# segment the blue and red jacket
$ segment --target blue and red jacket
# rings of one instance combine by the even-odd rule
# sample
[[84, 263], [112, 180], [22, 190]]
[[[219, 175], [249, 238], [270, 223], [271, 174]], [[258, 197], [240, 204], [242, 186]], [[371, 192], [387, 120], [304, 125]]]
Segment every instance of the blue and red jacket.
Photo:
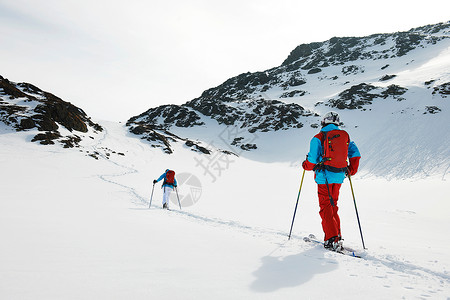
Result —
[[[174, 182], [173, 186], [172, 184], [167, 184], [164, 180], [163, 185], [163, 187], [168, 186], [168, 187], [172, 187], [173, 188], [174, 186], [177, 187], [177, 181], [174, 177]], [[169, 170], [168, 168], [156, 181], [158, 182], [166, 178], [166, 175]]]
[[[320, 133], [311, 139], [310, 145], [310, 149], [308, 154], [307, 159], [303, 164], [303, 168], [306, 170], [312, 170], [316, 165], [322, 161], [323, 147], [321, 139], [318, 137], [321, 135]], [[332, 172], [328, 170], [315, 170], [315, 180], [317, 184], [326, 184], [326, 180], [330, 184], [335, 183], [342, 184], [345, 178], [345, 172]], [[349, 167], [349, 171], [351, 175], [355, 174], [358, 168], [359, 164], [359, 160], [361, 156], [356, 144], [351, 140], [348, 145], [348, 158], [350, 163]], [[321, 129], [322, 132], [328, 132], [334, 130], [339, 130], [338, 126], [333, 124], [329, 124]]]

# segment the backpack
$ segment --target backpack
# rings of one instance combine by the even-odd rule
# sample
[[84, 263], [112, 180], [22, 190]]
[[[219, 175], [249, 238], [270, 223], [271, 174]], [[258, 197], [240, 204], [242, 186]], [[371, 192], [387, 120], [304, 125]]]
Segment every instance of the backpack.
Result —
[[337, 129], [338, 130], [332, 130], [327, 132], [321, 131], [316, 137], [320, 139], [321, 141], [323, 152], [322, 154], [323, 168], [329, 171], [337, 173], [341, 172], [345, 172], [347, 169], [347, 164], [348, 148], [350, 141], [349, 135], [346, 131]]
[[166, 174], [163, 185], [172, 185], [173, 187], [174, 183], [175, 177], [175, 172], [171, 170], [168, 170], [166, 173]]

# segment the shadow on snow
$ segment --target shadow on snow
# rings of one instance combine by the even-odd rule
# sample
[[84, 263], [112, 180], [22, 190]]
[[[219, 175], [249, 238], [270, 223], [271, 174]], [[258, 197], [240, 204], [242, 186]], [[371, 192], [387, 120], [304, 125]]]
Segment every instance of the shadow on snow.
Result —
[[269, 293], [284, 288], [299, 286], [311, 280], [315, 275], [330, 272], [338, 268], [338, 264], [337, 260], [325, 258], [323, 253], [320, 257], [318, 250], [313, 248], [304, 252], [287, 256], [264, 256], [261, 260], [262, 263], [259, 269], [252, 274], [257, 278], [249, 287], [256, 292], [265, 293]]

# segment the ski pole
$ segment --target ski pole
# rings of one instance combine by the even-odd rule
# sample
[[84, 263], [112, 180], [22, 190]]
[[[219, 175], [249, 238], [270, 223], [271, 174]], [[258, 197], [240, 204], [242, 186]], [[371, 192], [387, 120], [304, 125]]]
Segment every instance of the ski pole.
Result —
[[180, 200], [178, 194], [177, 188], [175, 185], [175, 189], [177, 196], [178, 201], [180, 209], [181, 210], [182, 209], [181, 206]]
[[151, 194], [151, 198], [149, 204], [149, 209], [151, 206], [153, 194], [155, 183], [153, 183], [152, 193]]
[[350, 184], [352, 194], [354, 203], [355, 210], [357, 218], [359, 228], [362, 242], [363, 248], [363, 249], [367, 249], [365, 247], [363, 236], [362, 230], [361, 228], [359, 216], [356, 203], [354, 192], [353, 188], [350, 174], [348, 174], [348, 176]]
[[303, 181], [305, 173], [305, 170], [303, 170], [303, 172], [302, 176], [299, 190], [296, 202], [293, 218], [291, 225], [290, 231], [289, 233], [288, 240], [290, 240], [291, 235], [295, 218], [296, 213], [299, 200], [300, 193], [302, 188]]

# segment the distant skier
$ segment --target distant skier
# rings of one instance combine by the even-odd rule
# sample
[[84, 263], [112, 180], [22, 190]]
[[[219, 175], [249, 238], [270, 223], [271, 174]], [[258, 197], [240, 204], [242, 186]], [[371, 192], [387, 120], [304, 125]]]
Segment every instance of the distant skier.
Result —
[[154, 184], [164, 179], [162, 187], [164, 189], [163, 198], [162, 204], [164, 209], [169, 209], [169, 199], [170, 195], [174, 188], [175, 187], [177, 187], [177, 182], [175, 178], [175, 172], [172, 170], [166, 169], [166, 171], [157, 179], [153, 181], [153, 185]]
[[[301, 165], [306, 170], [315, 170], [315, 180], [318, 185], [318, 194], [322, 227], [325, 235], [324, 240], [324, 247], [336, 251], [343, 250], [343, 246], [337, 202], [338, 204], [339, 191], [347, 173], [351, 175], [355, 175], [358, 169], [360, 157], [360, 153], [355, 143], [351, 141], [347, 132], [338, 128], [340, 121], [339, 115], [335, 112], [329, 112], [325, 114], [321, 123], [322, 127], [321, 131], [313, 137], [310, 143], [310, 150], [305, 161]], [[349, 161], [349, 165], [347, 165], [347, 157]]]

